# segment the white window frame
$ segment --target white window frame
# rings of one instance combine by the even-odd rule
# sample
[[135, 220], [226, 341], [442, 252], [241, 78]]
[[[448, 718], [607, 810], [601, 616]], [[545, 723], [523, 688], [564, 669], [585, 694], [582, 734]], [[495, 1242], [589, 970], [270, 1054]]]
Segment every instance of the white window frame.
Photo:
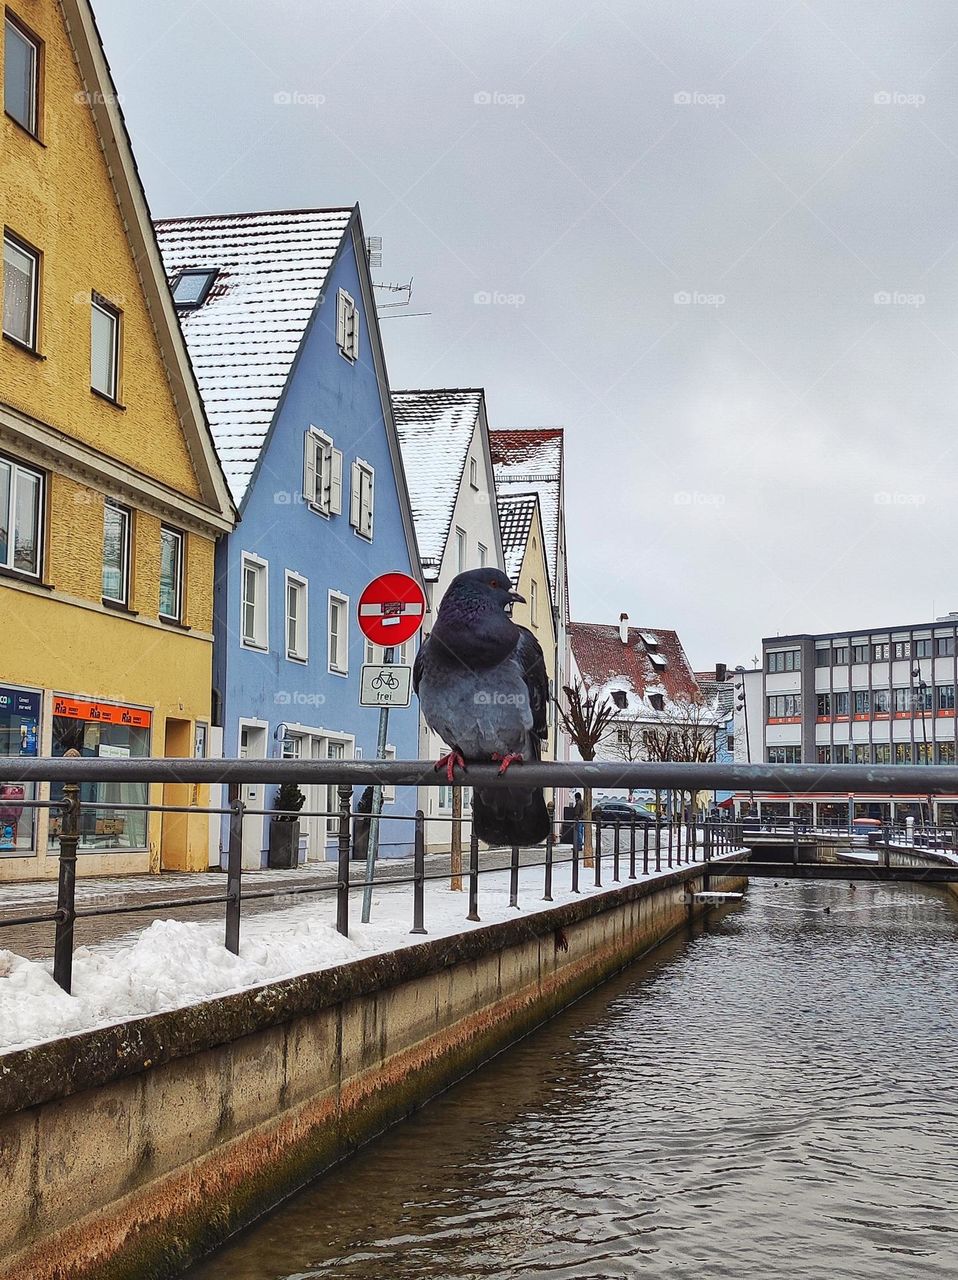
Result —
[[[120, 355], [121, 314], [118, 308], [100, 295], [94, 292], [91, 297], [90, 354], [90, 372], [91, 390], [114, 401], [118, 400]], [[109, 386], [98, 386], [95, 380], [96, 361], [94, 320], [97, 313], [107, 318], [111, 325], [109, 357]]]
[[[327, 668], [330, 673], [346, 677], [349, 673], [349, 597], [343, 593], [330, 589], [328, 593], [327, 624]], [[332, 624], [334, 604], [339, 606], [342, 623], [341, 632], [337, 631], [337, 652], [340, 661], [334, 666], [333, 659], [333, 633]]]
[[[328, 759], [350, 759], [355, 758], [355, 739], [351, 736], [332, 734], [325, 734], [322, 741], [322, 758]], [[326, 837], [338, 835], [339, 828], [338, 805], [339, 807], [338, 789], [335, 784], [326, 784], [326, 811], [333, 816], [326, 817]], [[342, 747], [342, 756], [330, 754], [330, 747]]]
[[[104, 504], [103, 547], [103, 557], [101, 567], [101, 598], [112, 603], [129, 606], [132, 518], [132, 513], [129, 508], [111, 499], [107, 499]], [[123, 523], [122, 557], [121, 572], [122, 594], [115, 596], [107, 595], [105, 588], [106, 550], [106, 523], [108, 511], [116, 512], [122, 517]]]
[[478, 460], [474, 457], [470, 457], [469, 464], [469, 480], [470, 486], [477, 491], [479, 487], [478, 478]]
[[481, 543], [477, 543], [478, 567], [485, 567], [487, 563], [488, 553], [487, 547]]
[[538, 627], [538, 584], [534, 579], [530, 579], [530, 596], [529, 600], [530, 616], [530, 620], [533, 627]]
[[19, 116], [8, 110], [4, 100], [4, 110], [6, 114], [39, 141], [40, 85], [42, 58], [42, 42], [13, 15], [8, 12], [5, 17], [3, 80], [6, 85], [6, 59], [11, 31], [32, 50], [31, 85], [31, 98], [28, 120], [22, 120]]
[[3, 333], [8, 339], [27, 350], [36, 352], [38, 344], [39, 289], [41, 256], [39, 251], [21, 239], [8, 229], [4, 229], [4, 309], [6, 294], [6, 251], [8, 247], [28, 258], [31, 264], [29, 313], [26, 339], [3, 328]]
[[[46, 485], [44, 472], [24, 466], [12, 458], [0, 454], [0, 465], [8, 470], [8, 509], [6, 517], [7, 548], [5, 558], [0, 561], [0, 568], [39, 580], [42, 574], [44, 542]], [[19, 479], [23, 475], [36, 482], [36, 570], [24, 569], [15, 565], [16, 545], [16, 520]]]
[[[163, 612], [160, 607], [159, 617], [178, 622], [182, 620], [184, 605], [184, 568], [186, 541], [184, 532], [170, 526], [162, 525], [161, 530], [161, 569], [162, 567], [162, 545], [163, 535], [166, 534], [176, 539], [177, 543], [176, 578], [176, 613]], [[160, 587], [162, 601], [162, 580]]]
[[[287, 569], [284, 575], [284, 641], [287, 660], [303, 663], [308, 663], [309, 647], [308, 580], [301, 575]], [[295, 622], [296, 626], [295, 647], [290, 645], [290, 623], [291, 617], [289, 607], [290, 591], [292, 587], [298, 599], [298, 607]]]
[[326, 517], [342, 513], [342, 480], [343, 456], [341, 451], [335, 448], [332, 437], [312, 424], [305, 433], [304, 452], [303, 498], [310, 509]]
[[345, 290], [340, 288], [337, 293], [336, 332], [336, 342], [341, 354], [352, 363], [356, 361], [359, 355], [359, 338], [360, 324], [359, 309], [354, 299]]
[[351, 465], [350, 488], [350, 523], [357, 535], [365, 540], [372, 541], [373, 531], [375, 472], [371, 464], [360, 458], [356, 458]]
[[[240, 576], [240, 621], [239, 632], [241, 648], [262, 652], [269, 652], [269, 566], [266, 560], [252, 552], [243, 551], [241, 555]], [[254, 570], [256, 581], [262, 585], [261, 601], [254, 596], [252, 601], [253, 611], [253, 631], [252, 638], [248, 637], [246, 631], [246, 618], [247, 604], [246, 585], [248, 569]]]
[[464, 572], [467, 568], [467, 562], [468, 546], [467, 535], [464, 530], [457, 526], [455, 529], [457, 574]]

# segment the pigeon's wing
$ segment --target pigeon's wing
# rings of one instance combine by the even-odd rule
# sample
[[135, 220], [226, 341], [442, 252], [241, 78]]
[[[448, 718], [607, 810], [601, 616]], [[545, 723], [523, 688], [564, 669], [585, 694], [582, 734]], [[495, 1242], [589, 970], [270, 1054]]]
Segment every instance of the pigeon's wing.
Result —
[[418, 694], [424, 666], [424, 656], [426, 648], [429, 642], [427, 638], [418, 648], [414, 662], [412, 677], [413, 690]]
[[536, 638], [527, 628], [519, 626], [519, 637], [515, 652], [529, 696], [533, 720], [533, 734], [544, 740], [548, 735], [547, 712], [549, 696], [549, 682], [542, 649]]

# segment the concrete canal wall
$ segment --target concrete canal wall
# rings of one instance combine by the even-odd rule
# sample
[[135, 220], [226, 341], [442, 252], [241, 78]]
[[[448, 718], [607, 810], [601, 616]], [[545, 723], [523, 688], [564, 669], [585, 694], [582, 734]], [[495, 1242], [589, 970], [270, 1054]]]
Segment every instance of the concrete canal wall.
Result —
[[[155, 1015], [0, 1057], [0, 1155], [4, 1205], [0, 1220], [0, 1279], [8, 1280], [158, 1280], [170, 1277], [361, 1145], [690, 921], [703, 908], [690, 904], [689, 892], [703, 887], [701, 869], [692, 867], [511, 921], [287, 980], [177, 1011]], [[741, 882], [712, 878], [711, 888], [736, 889]]]

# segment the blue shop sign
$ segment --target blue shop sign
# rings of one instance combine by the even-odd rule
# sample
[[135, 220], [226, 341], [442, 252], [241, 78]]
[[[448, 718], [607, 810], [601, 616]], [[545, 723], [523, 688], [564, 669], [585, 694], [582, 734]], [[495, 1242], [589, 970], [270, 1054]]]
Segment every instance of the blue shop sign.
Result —
[[19, 723], [20, 731], [20, 743], [18, 755], [36, 755], [38, 750], [38, 731], [41, 707], [41, 694], [0, 686], [0, 719], [6, 722], [7, 729]]

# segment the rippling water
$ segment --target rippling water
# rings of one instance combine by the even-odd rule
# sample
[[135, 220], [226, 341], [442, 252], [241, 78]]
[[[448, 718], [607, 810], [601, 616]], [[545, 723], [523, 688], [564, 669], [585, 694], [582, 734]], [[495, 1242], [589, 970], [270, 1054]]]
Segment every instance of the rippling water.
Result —
[[958, 1276], [958, 912], [955, 899], [908, 887], [752, 883], [746, 905], [631, 969], [374, 1144], [191, 1273], [192, 1280], [425, 1280], [519, 1280], [619, 1280], [626, 1277], [754, 1277], [764, 1280], [874, 1280]]

